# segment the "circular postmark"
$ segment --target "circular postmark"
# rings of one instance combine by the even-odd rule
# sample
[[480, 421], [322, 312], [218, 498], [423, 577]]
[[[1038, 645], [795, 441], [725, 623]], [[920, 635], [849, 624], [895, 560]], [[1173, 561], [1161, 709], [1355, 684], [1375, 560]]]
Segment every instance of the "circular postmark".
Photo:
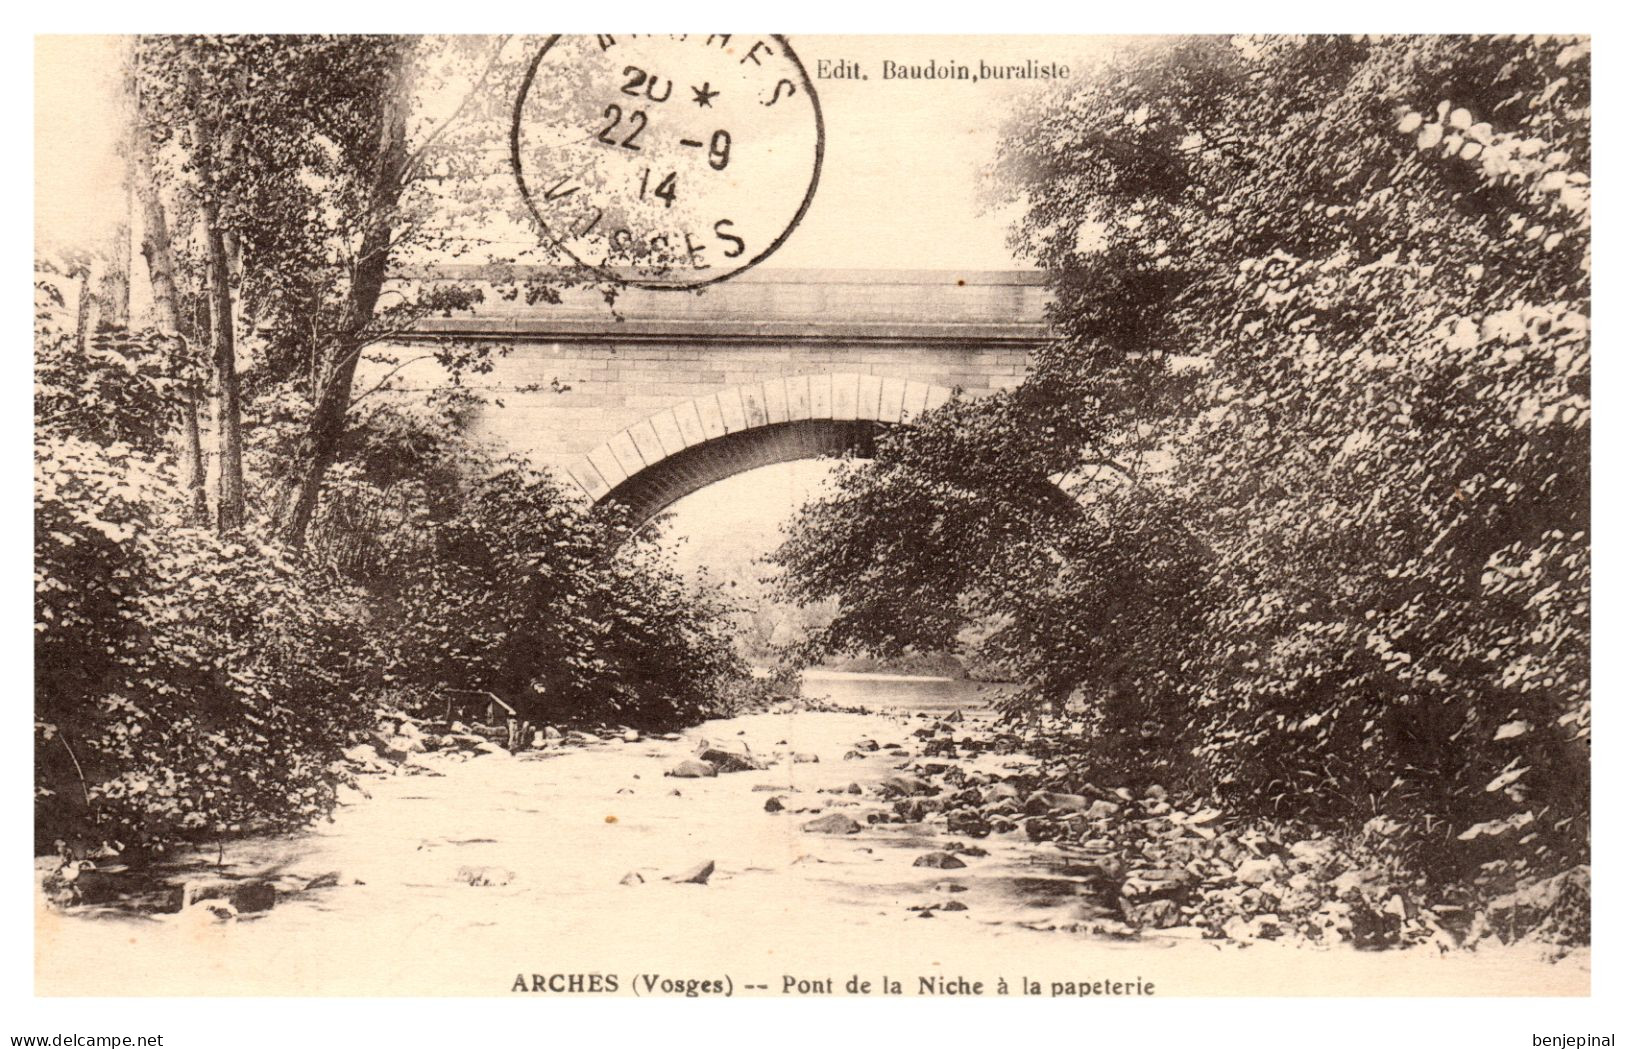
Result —
[[664, 36], [552, 36], [526, 70], [515, 105], [511, 139], [511, 163], [521, 194], [545, 236], [578, 263], [619, 282], [643, 288], [692, 289], [722, 281], [756, 265], [781, 246], [808, 210], [820, 177], [825, 133], [817, 96], [801, 62], [783, 36], [692, 34]]

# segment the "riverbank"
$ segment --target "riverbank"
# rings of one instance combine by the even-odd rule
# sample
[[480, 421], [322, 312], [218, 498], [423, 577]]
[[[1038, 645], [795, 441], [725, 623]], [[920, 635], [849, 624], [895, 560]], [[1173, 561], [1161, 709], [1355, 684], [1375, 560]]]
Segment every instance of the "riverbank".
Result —
[[[740, 995], [820, 992], [842, 994], [849, 976], [895, 980], [911, 996], [936, 976], [984, 983], [985, 994], [1027, 978], [1061, 995], [1117, 983], [1162, 995], [1244, 994], [1543, 995], [1590, 993], [1588, 948], [1556, 960], [1538, 943], [1442, 953], [1436, 947], [1377, 951], [1192, 935], [1190, 927], [1132, 928], [1100, 911], [1099, 863], [1060, 842], [1012, 832], [975, 837], [927, 811], [908, 821], [898, 809], [938, 798], [947, 768], [993, 786], [1033, 768], [1030, 757], [986, 752], [928, 756], [920, 731], [940, 724], [930, 715], [780, 710], [705, 723], [672, 739], [602, 740], [515, 756], [492, 753], [468, 761], [434, 755], [365, 779], [365, 789], [329, 823], [291, 837], [250, 839], [226, 846], [221, 870], [200, 855], [173, 871], [174, 877], [262, 879], [280, 887], [270, 910], [224, 916], [197, 905], [181, 913], [132, 914], [116, 908], [38, 911], [36, 989], [41, 994], [498, 995], [556, 974], [615, 975], [618, 994], [636, 993], [635, 974], [724, 983]], [[703, 752], [745, 750], [763, 768], [683, 779], [666, 774]], [[988, 727], [975, 715], [951, 729], [955, 736], [984, 737]]]

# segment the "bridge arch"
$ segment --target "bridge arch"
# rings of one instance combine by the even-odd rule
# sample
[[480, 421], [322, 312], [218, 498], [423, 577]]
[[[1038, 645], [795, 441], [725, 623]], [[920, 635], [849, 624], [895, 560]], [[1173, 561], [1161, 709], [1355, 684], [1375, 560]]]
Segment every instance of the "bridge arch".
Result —
[[876, 434], [950, 400], [953, 391], [942, 385], [855, 372], [835, 372], [799, 375], [730, 387], [669, 406], [618, 432], [568, 468], [568, 474], [593, 503], [615, 502], [629, 507], [638, 523], [651, 519], [679, 499], [714, 482], [763, 465], [849, 451], [870, 453]]

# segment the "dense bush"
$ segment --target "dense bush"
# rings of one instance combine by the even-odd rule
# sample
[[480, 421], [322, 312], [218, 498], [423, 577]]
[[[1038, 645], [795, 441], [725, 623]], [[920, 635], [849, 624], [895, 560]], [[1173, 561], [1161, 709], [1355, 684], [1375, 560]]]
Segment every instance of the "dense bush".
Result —
[[163, 358], [151, 339], [113, 332], [81, 344], [51, 323], [49, 311], [41, 316], [36, 363], [38, 417], [35, 496], [37, 845], [149, 847], [263, 827], [294, 826], [328, 810], [338, 778], [329, 766], [370, 712], [351, 695], [358, 665], [359, 626], [352, 592], [322, 583], [251, 539], [226, 540], [182, 524], [180, 489], [162, 437], [173, 414]]
[[[447, 687], [491, 690], [539, 720], [566, 721], [599, 718], [653, 725], [693, 721], [738, 702], [750, 691], [726, 633], [727, 613], [712, 596], [688, 587], [661, 559], [652, 541], [568, 498], [552, 479], [518, 463], [495, 460], [460, 435], [466, 403], [369, 407], [332, 475], [311, 548], [297, 557], [251, 530], [226, 538], [186, 525], [181, 484], [168, 445], [176, 402], [163, 348], [149, 337], [113, 331], [83, 342], [62, 330], [58, 299], [42, 307], [36, 339], [36, 844], [40, 849], [158, 848], [249, 831], [297, 827], [330, 811], [345, 774], [340, 751], [375, 723], [380, 706], [440, 696]], [[248, 429], [253, 464], [267, 470], [285, 450], [274, 404], [260, 404]]]
[[[1435, 854], [1511, 845], [1540, 867], [1572, 861], [1589, 848], [1589, 49], [1584, 41], [1523, 38], [1200, 38], [1134, 53], [1019, 113], [1005, 139], [999, 171], [1027, 207], [1015, 240], [1054, 276], [1056, 337], [1022, 389], [972, 405], [957, 405], [883, 444], [874, 469], [850, 473], [834, 502], [810, 510], [784, 555], [803, 597], [843, 599], [829, 643], [874, 648], [951, 635], [976, 613], [1005, 614], [988, 642], [1035, 681], [1032, 699], [1085, 698], [1106, 732], [1134, 736], [1231, 801], [1254, 810], [1350, 819], [1399, 815]], [[1076, 499], [1065, 510], [1039, 490], [1055, 479]]]
[[519, 464], [510, 462], [491, 474], [465, 483], [451, 513], [427, 522], [427, 544], [385, 569], [397, 579], [380, 634], [390, 653], [384, 669], [389, 680], [496, 692], [532, 719], [554, 722], [593, 717], [646, 724], [691, 721], [705, 715], [728, 680], [745, 672], [726, 632], [726, 609], [710, 594], [687, 585], [661, 558], [651, 542], [604, 518], [589, 515], [563, 495], [554, 479]]

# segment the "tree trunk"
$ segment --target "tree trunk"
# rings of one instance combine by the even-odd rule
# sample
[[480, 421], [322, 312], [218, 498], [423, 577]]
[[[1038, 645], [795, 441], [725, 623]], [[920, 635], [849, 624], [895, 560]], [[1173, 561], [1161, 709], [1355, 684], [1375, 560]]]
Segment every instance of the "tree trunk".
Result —
[[217, 530], [222, 536], [241, 530], [245, 519], [245, 492], [243, 475], [240, 396], [235, 363], [234, 326], [227, 254], [221, 225], [212, 151], [217, 146], [210, 121], [201, 118], [194, 122], [194, 154], [202, 189], [200, 205], [206, 250], [205, 267], [210, 323], [219, 464], [217, 490]]
[[[133, 150], [135, 192], [142, 206], [143, 239], [142, 250], [151, 283], [155, 327], [170, 345], [172, 362], [180, 371], [191, 372], [191, 356], [182, 333], [172, 247], [169, 235], [165, 210], [159, 197], [151, 163], [151, 144], [143, 128], [137, 132]], [[189, 520], [197, 527], [206, 527], [209, 519], [205, 470], [199, 421], [202, 392], [195, 384], [188, 383], [180, 408], [184, 439], [183, 454], [187, 472], [186, 483], [189, 499]]]
[[340, 334], [321, 361], [309, 425], [300, 445], [300, 467], [292, 495], [293, 505], [283, 524], [284, 539], [295, 548], [303, 546], [319, 500], [323, 479], [336, 458], [344, 434], [356, 370], [366, 342], [365, 330], [372, 317], [387, 277], [395, 219], [407, 161], [405, 137], [407, 110], [402, 69], [398, 71], [383, 103], [375, 170], [367, 200], [369, 205], [359, 253], [352, 276]]
[[76, 306], [76, 326], [75, 339], [78, 352], [82, 355], [88, 351], [92, 314], [91, 269], [89, 263], [78, 265], [69, 275], [78, 280], [78, 292]]
[[116, 144], [118, 170], [116, 215], [113, 227], [97, 254], [95, 269], [95, 290], [91, 303], [90, 328], [92, 333], [105, 327], [125, 329], [130, 325], [130, 278], [132, 257], [131, 234], [131, 195], [133, 178], [136, 95], [133, 37], [125, 37], [120, 46], [121, 75], [116, 105], [125, 131]]

